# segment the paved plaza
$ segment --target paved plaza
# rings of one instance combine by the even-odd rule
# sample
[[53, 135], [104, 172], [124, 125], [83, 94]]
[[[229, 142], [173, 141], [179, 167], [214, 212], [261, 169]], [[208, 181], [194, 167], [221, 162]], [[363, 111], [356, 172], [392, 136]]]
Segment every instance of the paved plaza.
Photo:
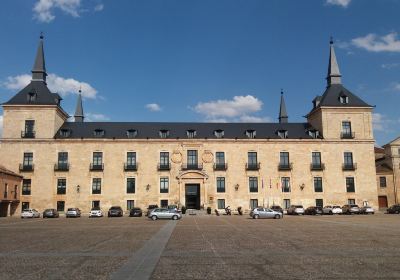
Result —
[[151, 221], [146, 218], [109, 218], [89, 219], [85, 217], [74, 219], [38, 219], [22, 220], [18, 218], [0, 218], [0, 257], [1, 264], [0, 279], [217, 279], [400, 279], [400, 215], [389, 215], [378, 213], [370, 216], [286, 216], [280, 220], [254, 220], [244, 216], [185, 216], [181, 221]]

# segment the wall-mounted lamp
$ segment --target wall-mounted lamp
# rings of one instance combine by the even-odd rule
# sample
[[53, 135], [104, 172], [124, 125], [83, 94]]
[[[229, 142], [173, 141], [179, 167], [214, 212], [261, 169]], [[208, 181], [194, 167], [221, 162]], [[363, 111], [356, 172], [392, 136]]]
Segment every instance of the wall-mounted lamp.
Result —
[[303, 182], [300, 186], [301, 191], [303, 191], [303, 190], [305, 186], [305, 184]]
[[80, 185], [77, 185], [76, 188], [77, 193], [81, 192], [80, 191]]
[[238, 191], [239, 187], [239, 184], [237, 184], [234, 186], [236, 191]]
[[150, 185], [150, 184], [148, 184], [146, 185], [146, 189], [148, 192], [151, 186]]

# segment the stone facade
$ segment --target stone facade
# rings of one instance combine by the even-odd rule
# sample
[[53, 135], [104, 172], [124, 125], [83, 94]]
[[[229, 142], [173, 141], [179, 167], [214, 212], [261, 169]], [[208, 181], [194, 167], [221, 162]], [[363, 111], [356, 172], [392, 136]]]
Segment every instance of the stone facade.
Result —
[[20, 201], [20, 193], [22, 178], [23, 177], [7, 169], [0, 165], [0, 217], [11, 216], [15, 214], [18, 208]]

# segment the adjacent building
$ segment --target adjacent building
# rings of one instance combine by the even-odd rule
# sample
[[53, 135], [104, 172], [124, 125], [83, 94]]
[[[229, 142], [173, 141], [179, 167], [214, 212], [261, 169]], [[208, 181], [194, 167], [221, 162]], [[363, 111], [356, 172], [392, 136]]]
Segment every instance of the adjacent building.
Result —
[[374, 141], [372, 125], [372, 107], [343, 86], [334, 48], [331, 41], [326, 89], [323, 94], [312, 99], [312, 110], [305, 109], [306, 121], [301, 123], [290, 123], [282, 93], [278, 123], [207, 123], [85, 122], [81, 97], [79, 96], [74, 121], [68, 121], [69, 117], [61, 105], [62, 98], [48, 89], [46, 82], [46, 71], [43, 47], [43, 38], [41, 36], [32, 72], [32, 79], [29, 85], [3, 104], [4, 118], [3, 138], [0, 143], [0, 161], [7, 168], [23, 176], [21, 195], [21, 208], [56, 208], [62, 212], [69, 207], [78, 207], [85, 211], [98, 206], [105, 209], [113, 205], [119, 205], [128, 210], [134, 206], [145, 207], [150, 204], [166, 205], [177, 204], [198, 209], [208, 206], [221, 209], [227, 206], [249, 209], [258, 205], [280, 205], [285, 208], [293, 204], [301, 204], [305, 206], [354, 203], [378, 207], [378, 196], [375, 180]]
[[5, 217], [14, 215], [18, 208], [20, 201], [20, 192], [21, 188], [22, 176], [11, 171], [7, 169], [0, 165], [0, 217]]

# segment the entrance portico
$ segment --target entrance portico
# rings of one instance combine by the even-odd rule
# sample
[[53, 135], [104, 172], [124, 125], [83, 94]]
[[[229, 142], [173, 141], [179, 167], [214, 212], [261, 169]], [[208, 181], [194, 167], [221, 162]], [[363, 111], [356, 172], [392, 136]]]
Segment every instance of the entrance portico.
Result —
[[206, 172], [202, 171], [195, 170], [181, 171], [177, 177], [179, 186], [179, 200], [181, 205], [185, 205], [189, 209], [200, 209], [204, 207], [207, 202], [207, 191], [208, 179], [209, 177]]

